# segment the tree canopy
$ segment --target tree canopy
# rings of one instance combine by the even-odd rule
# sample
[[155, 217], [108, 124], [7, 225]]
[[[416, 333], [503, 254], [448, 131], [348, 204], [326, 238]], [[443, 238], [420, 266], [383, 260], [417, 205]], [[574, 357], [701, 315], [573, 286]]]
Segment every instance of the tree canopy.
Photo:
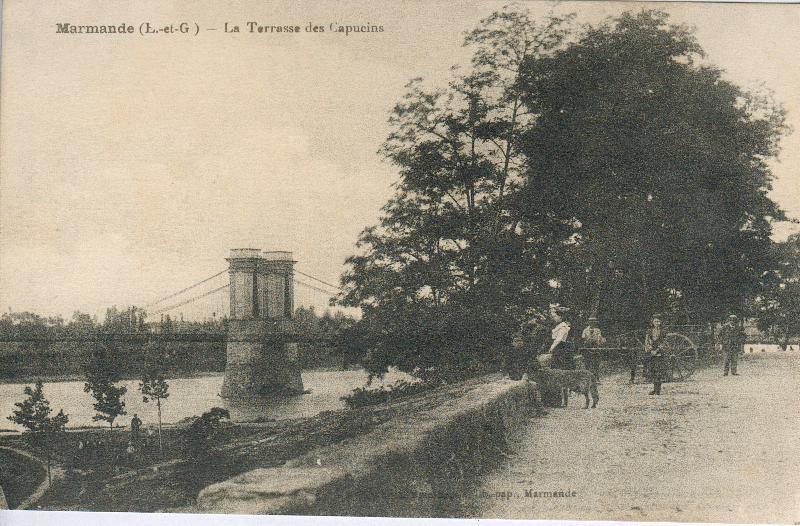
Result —
[[475, 51], [468, 72], [457, 70], [446, 88], [429, 89], [417, 78], [390, 114], [392, 130], [380, 153], [398, 169], [399, 180], [378, 224], [363, 230], [343, 279], [342, 305], [361, 307], [364, 317], [354, 329], [364, 347], [366, 367], [379, 374], [392, 364], [414, 373], [498, 366], [515, 326], [532, 311], [546, 312], [551, 303], [566, 304], [580, 317], [593, 313], [620, 326], [639, 325], [655, 310], [679, 311], [694, 321], [708, 321], [730, 310], [741, 311], [744, 301], [759, 294], [765, 272], [776, 265], [770, 249], [771, 222], [784, 214], [767, 196], [773, 178], [767, 161], [778, 152], [778, 139], [785, 129], [782, 109], [767, 97], [745, 91], [725, 79], [722, 71], [704, 62], [704, 53], [690, 29], [669, 24], [667, 15], [657, 11], [628, 12], [595, 26], [574, 27], [571, 16], [532, 18], [527, 11], [507, 9], [485, 18], [463, 41]]
[[351, 270], [343, 278], [342, 304], [361, 307], [365, 318], [360, 327], [371, 333], [366, 339], [371, 342], [371, 360], [378, 371], [394, 360], [407, 370], [424, 369], [450, 355], [478, 363], [498, 349], [493, 340], [505, 337], [509, 311], [520, 305], [520, 290], [542, 279], [542, 262], [537, 249], [546, 239], [528, 239], [521, 231], [513, 200], [523, 182], [524, 161], [517, 148], [521, 132], [531, 125], [533, 116], [524, 105], [519, 80], [527, 57], [545, 56], [561, 45], [568, 32], [570, 17], [548, 17], [538, 22], [523, 12], [495, 13], [466, 36], [464, 44], [475, 49], [471, 70], [457, 74], [446, 89], [427, 89], [418, 78], [408, 83], [408, 93], [394, 108], [389, 119], [393, 130], [380, 152], [400, 170], [395, 196], [386, 205], [379, 225], [364, 230], [357, 244], [362, 253], [348, 259]]
[[785, 128], [783, 110], [763, 96], [746, 92], [723, 77], [723, 71], [700, 62], [705, 54], [689, 29], [668, 24], [667, 14], [647, 10], [636, 14], [627, 13], [587, 31], [573, 44], [548, 57], [530, 61], [525, 71], [524, 99], [539, 115], [535, 125], [527, 130], [523, 147], [529, 167], [521, 212], [537, 214], [546, 208], [562, 221], [576, 226], [559, 265], [566, 277], [590, 270], [597, 285], [634, 292], [632, 305], [620, 305], [626, 298], [613, 297], [618, 315], [648, 316], [654, 311], [667, 309], [676, 297], [694, 321], [704, 322], [731, 311], [742, 312], [742, 300], [758, 293], [761, 275], [775, 264], [770, 258], [771, 220], [784, 218], [781, 210], [767, 195], [773, 177], [766, 161], [777, 153], [778, 140]]

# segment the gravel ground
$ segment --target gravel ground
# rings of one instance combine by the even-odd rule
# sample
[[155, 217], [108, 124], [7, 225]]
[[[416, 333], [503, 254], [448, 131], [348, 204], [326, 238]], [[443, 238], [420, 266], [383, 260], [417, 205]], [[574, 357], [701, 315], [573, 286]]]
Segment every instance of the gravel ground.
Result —
[[[574, 394], [568, 409], [551, 409], [549, 415], [532, 421], [514, 440], [507, 464], [488, 477], [479, 493], [481, 516], [489, 518], [740, 522], [798, 523], [800, 516], [800, 439], [798, 421], [800, 356], [793, 352], [748, 356], [740, 362], [740, 376], [722, 377], [721, 368], [699, 370], [686, 382], [663, 385], [662, 397], [648, 396], [649, 384], [628, 385], [623, 375], [605, 377], [600, 387], [601, 400], [597, 409], [587, 410]], [[536, 492], [565, 492], [563, 497], [536, 496]]]

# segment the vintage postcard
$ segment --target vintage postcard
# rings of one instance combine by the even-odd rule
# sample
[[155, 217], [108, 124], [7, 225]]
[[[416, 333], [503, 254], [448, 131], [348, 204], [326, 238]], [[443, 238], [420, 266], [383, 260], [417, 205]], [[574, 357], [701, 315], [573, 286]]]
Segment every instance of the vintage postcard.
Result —
[[[687, 2], [324, 1], [6, 0], [2, 4], [0, 91], [0, 508], [11, 510], [249, 515], [797, 524], [800, 519], [800, 59], [800, 5]], [[22, 520], [28, 512], [2, 511], [0, 522]]]

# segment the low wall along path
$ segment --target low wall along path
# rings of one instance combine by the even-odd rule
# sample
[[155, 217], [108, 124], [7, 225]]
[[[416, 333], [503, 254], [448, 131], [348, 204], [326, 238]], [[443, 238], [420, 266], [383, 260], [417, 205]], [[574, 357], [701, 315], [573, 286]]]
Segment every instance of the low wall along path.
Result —
[[364, 435], [329, 446], [316, 449], [279, 467], [254, 470], [206, 488], [198, 496], [198, 511], [209, 513], [433, 516], [451, 516], [476, 499], [470, 497], [478, 474], [495, 463], [502, 456], [508, 435], [525, 423], [529, 416], [532, 384], [501, 378], [498, 374], [414, 396], [393, 406], [397, 416]]

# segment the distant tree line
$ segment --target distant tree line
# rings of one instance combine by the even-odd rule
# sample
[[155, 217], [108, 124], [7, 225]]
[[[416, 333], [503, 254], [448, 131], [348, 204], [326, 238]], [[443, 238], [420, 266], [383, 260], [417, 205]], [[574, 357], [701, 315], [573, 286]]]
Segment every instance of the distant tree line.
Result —
[[[105, 319], [100, 323], [96, 317], [76, 310], [69, 322], [60, 317], [46, 317], [30, 312], [9, 312], [0, 316], [0, 338], [7, 341], [0, 342], [0, 378], [77, 375], [82, 374], [83, 367], [100, 348], [106, 349], [117, 358], [120, 372], [124, 377], [135, 377], [145, 360], [144, 338], [126, 341], [126, 336], [167, 333], [173, 330], [173, 322], [167, 317], [154, 324], [145, 324], [146, 313], [138, 307], [116, 308], [107, 309]], [[224, 366], [224, 342], [164, 342], [163, 346], [173, 373], [221, 370]], [[223, 334], [225, 320], [198, 323], [182, 323], [180, 329], [183, 333]]]
[[[106, 310], [106, 317], [101, 323], [94, 317], [76, 310], [69, 322], [60, 317], [45, 317], [30, 312], [4, 313], [0, 318], [0, 344], [0, 378], [78, 375], [93, 356], [102, 350], [114, 358], [115, 366], [123, 377], [135, 377], [153, 352], [158, 351], [169, 374], [222, 371], [225, 365], [225, 344], [223, 339], [216, 341], [176, 341], [169, 338], [170, 334], [222, 336], [226, 333], [227, 318], [200, 322], [174, 320], [167, 314], [155, 322], [146, 323], [146, 311], [135, 306], [119, 309], [115, 306]], [[327, 310], [319, 314], [312, 308], [299, 307], [294, 313], [297, 329], [306, 336], [319, 338], [318, 342], [300, 344], [301, 365], [306, 368], [340, 366], [343, 362], [340, 338], [343, 329], [352, 325], [355, 320], [340, 313], [332, 313]], [[98, 341], [80, 341], [81, 337], [92, 338], [99, 335]], [[125, 336], [141, 336], [127, 342]]]
[[303, 343], [299, 345], [301, 368], [328, 367], [343, 367], [355, 362], [347, 351], [347, 343], [343, 337], [355, 323], [355, 319], [340, 312], [331, 313], [328, 309], [319, 314], [313, 306], [308, 308], [300, 307], [295, 310], [294, 321], [297, 331], [304, 335], [318, 340], [312, 343]]

